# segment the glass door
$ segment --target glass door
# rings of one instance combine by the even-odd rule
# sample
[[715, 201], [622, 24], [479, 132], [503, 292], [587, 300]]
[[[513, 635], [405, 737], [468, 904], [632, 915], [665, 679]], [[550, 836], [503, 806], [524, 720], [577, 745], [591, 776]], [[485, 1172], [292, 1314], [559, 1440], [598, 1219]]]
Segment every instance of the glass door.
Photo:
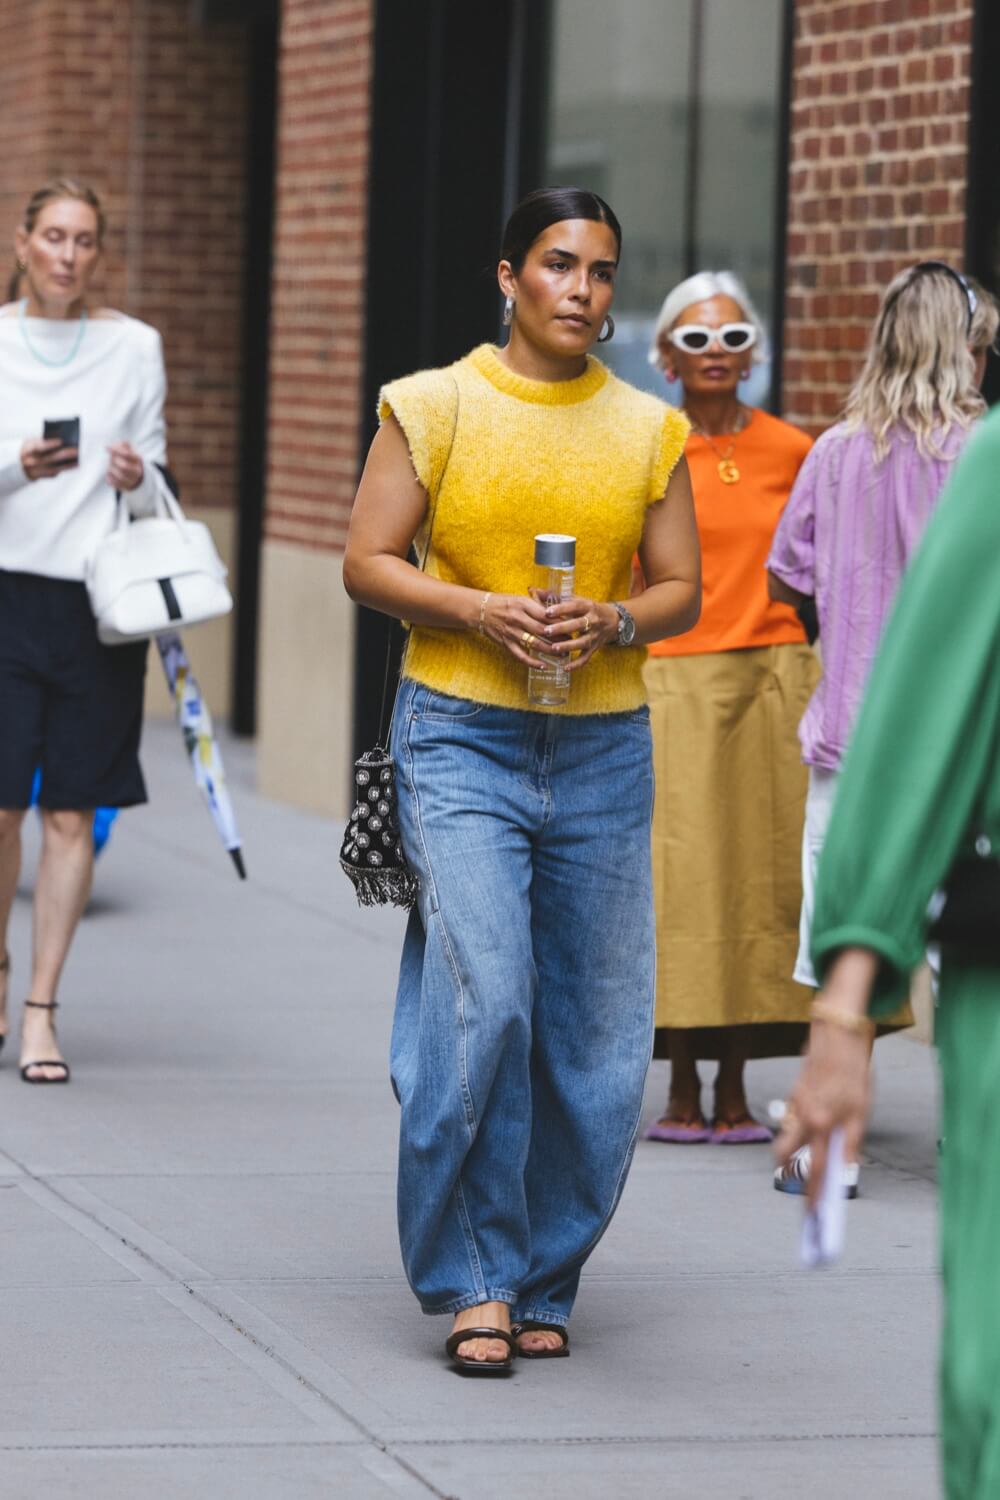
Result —
[[[780, 315], [775, 270], [779, 188], [783, 157], [786, 0], [618, 0], [612, 7], [592, 0], [553, 0], [545, 181], [589, 187], [607, 199], [624, 225], [624, 252], [615, 307], [616, 335], [601, 356], [631, 383], [677, 399], [646, 359], [653, 325], [664, 296], [681, 278], [703, 269], [730, 269], [742, 276], [768, 324]], [[772, 373], [759, 365], [745, 392], [751, 403], [768, 405]]]

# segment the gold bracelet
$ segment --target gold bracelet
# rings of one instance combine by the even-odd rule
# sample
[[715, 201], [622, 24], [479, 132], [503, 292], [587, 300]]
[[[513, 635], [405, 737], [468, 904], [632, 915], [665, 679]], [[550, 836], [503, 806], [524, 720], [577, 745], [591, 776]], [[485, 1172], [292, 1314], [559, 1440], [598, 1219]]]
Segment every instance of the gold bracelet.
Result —
[[813, 1002], [811, 1009], [811, 1016], [813, 1020], [824, 1022], [870, 1040], [874, 1033], [875, 1025], [868, 1016], [860, 1016], [853, 1012], [823, 999], [818, 999]]
[[483, 595], [481, 603], [479, 615], [478, 631], [481, 635], [485, 633], [484, 628], [486, 606], [492, 597], [492, 592], [488, 592]]

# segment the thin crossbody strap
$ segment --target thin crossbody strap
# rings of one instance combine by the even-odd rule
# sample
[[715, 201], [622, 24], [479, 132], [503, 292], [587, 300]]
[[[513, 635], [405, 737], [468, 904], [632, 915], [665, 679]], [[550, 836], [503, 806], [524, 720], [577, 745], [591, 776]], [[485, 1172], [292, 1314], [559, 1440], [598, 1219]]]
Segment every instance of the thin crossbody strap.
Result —
[[[399, 680], [402, 676], [410, 645], [410, 638], [408, 634], [396, 681], [392, 707], [385, 739], [383, 739], [383, 729], [388, 693], [392, 646], [392, 624], [390, 619], [387, 641], [383, 684], [379, 722], [378, 745], [386, 746], [391, 735], [398, 695]], [[449, 446], [430, 512], [427, 535], [419, 570], [424, 573], [430, 554], [434, 523], [441, 492], [453, 452], [459, 416], [460, 396], [459, 382], [455, 378], [455, 414]]]

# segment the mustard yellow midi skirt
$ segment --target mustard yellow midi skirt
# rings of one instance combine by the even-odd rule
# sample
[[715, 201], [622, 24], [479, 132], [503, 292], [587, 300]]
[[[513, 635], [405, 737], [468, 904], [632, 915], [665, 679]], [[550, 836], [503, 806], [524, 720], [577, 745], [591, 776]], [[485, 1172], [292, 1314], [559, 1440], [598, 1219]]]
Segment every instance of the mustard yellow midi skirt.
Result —
[[653, 830], [653, 872], [657, 919], [657, 1056], [669, 1055], [669, 1028], [691, 1030], [697, 1056], [717, 1058], [725, 1042], [719, 1028], [744, 1027], [747, 1057], [796, 1055], [804, 1046], [809, 1005], [816, 992], [793, 981], [801, 900], [801, 854], [807, 774], [801, 760], [796, 729], [821, 673], [817, 657], [807, 644], [791, 644], [682, 657], [650, 657], [644, 669], [652, 722], [656, 791]]

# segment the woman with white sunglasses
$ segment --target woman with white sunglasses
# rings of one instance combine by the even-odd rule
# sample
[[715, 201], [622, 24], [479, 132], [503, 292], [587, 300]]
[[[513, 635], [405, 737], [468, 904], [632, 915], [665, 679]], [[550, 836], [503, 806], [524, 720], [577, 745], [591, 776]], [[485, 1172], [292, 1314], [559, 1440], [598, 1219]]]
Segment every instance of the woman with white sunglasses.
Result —
[[[818, 679], [818, 666], [795, 608], [769, 600], [765, 564], [776, 526], [811, 441], [798, 429], [740, 401], [739, 385], [767, 355], [766, 333], [743, 283], [728, 271], [691, 276], [668, 294], [658, 319], [649, 358], [671, 380], [680, 379], [692, 431], [686, 447], [703, 553], [703, 605], [700, 623], [684, 636], [652, 645], [645, 672], [652, 719], [657, 787], [653, 834], [658, 950], [656, 1055], [672, 1059], [670, 1093], [664, 1113], [646, 1132], [646, 1139], [678, 1143], [744, 1144], [769, 1141], [772, 1132], [752, 1117], [744, 1089], [744, 1065], [749, 1057], [798, 1054], [804, 1042], [810, 992], [793, 981], [801, 889], [799, 865], [806, 783], [795, 730]], [[712, 1111], [702, 1111], [698, 1059], [718, 1061]]]

